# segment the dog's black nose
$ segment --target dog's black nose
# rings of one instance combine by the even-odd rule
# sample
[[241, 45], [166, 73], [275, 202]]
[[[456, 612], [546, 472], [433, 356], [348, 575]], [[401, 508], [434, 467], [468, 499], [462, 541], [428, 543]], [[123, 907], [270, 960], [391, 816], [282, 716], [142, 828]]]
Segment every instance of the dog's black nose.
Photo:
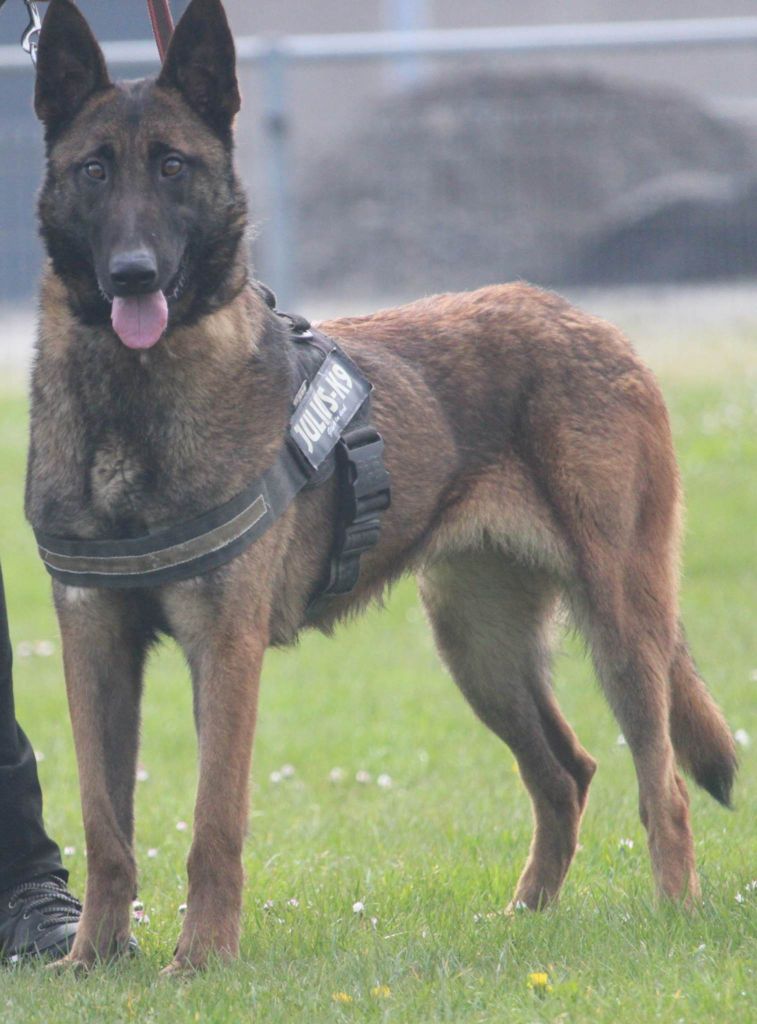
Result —
[[143, 250], [116, 254], [111, 258], [109, 270], [114, 292], [119, 296], [147, 293], [157, 290], [158, 284], [158, 273], [156, 257], [150, 252]]

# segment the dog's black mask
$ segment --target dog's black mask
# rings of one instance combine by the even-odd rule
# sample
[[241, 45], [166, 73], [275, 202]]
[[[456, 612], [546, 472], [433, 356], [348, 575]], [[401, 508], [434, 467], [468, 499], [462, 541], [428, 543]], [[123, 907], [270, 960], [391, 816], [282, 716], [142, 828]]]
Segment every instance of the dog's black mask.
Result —
[[[227, 299], [229, 288], [239, 289], [246, 215], [245, 200], [232, 163], [232, 124], [240, 105], [233, 40], [220, 0], [192, 0], [177, 27], [159, 78], [119, 84], [111, 83], [102, 53], [87, 24], [71, 0], [52, 0], [39, 41], [35, 109], [45, 128], [48, 161], [47, 174], [39, 204], [41, 230], [54, 270], [65, 284], [74, 313], [89, 324], [113, 322], [121, 338], [132, 347], [149, 347], [161, 310], [170, 327], [196, 318]], [[143, 325], [132, 346], [119, 326], [127, 328]]]

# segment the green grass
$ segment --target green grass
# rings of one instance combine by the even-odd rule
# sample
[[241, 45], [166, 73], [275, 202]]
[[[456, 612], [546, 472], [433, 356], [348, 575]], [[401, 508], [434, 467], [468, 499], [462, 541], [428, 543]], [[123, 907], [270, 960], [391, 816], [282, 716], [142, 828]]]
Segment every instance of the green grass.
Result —
[[[180, 922], [189, 831], [177, 831], [177, 821], [191, 822], [196, 760], [188, 681], [180, 656], [168, 646], [149, 665], [141, 760], [150, 778], [138, 784], [138, 848], [142, 898], [150, 920], [137, 929], [143, 953], [135, 961], [100, 969], [80, 982], [27, 965], [0, 972], [0, 1022], [317, 1022], [324, 1021], [609, 1022], [750, 1022], [757, 1019], [757, 892], [744, 888], [757, 874], [757, 727], [755, 623], [756, 518], [755, 382], [742, 372], [691, 375], [667, 370], [664, 379], [689, 501], [683, 604], [685, 620], [700, 666], [735, 728], [744, 729], [756, 742], [744, 750], [734, 813], [727, 813], [699, 791], [692, 792], [692, 811], [705, 901], [695, 916], [651, 904], [651, 881], [630, 759], [577, 642], [566, 640], [556, 668], [557, 694], [583, 742], [600, 762], [576, 858], [559, 908], [537, 915], [501, 916], [527, 852], [531, 812], [509, 752], [478, 723], [438, 664], [411, 582], [397, 587], [384, 614], [374, 611], [330, 640], [308, 635], [297, 650], [271, 654], [266, 663], [254, 766], [242, 959], [185, 983], [159, 981], [156, 972], [170, 957]], [[27, 414], [22, 396], [0, 397], [0, 542], [15, 644], [55, 638], [55, 656], [16, 657], [18, 715], [39, 751], [49, 831], [65, 847], [74, 889], [81, 891], [86, 876], [75, 767], [47, 581], [20, 513]], [[531, 972], [548, 972], [551, 990], [538, 995], [527, 986]], [[268, 776], [288, 762], [295, 777], [275, 784]], [[359, 769], [372, 773], [371, 785], [354, 781]], [[380, 772], [392, 776], [390, 789], [375, 785]], [[336, 765], [346, 773], [340, 784], [328, 780]]]

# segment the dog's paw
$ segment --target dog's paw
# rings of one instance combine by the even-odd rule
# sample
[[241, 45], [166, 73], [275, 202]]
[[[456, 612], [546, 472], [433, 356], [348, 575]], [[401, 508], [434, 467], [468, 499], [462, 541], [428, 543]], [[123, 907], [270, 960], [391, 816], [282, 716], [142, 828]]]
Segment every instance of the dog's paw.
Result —
[[75, 975], [84, 975], [90, 971], [94, 965], [94, 960], [85, 960], [78, 957], [72, 957], [70, 954], [66, 956], [45, 965], [45, 970], [51, 973], [71, 973]]
[[520, 914], [534, 912], [540, 909], [541, 904], [538, 902], [529, 902], [521, 898], [517, 898], [512, 900], [503, 911], [503, 915], [507, 917], [513, 917]]
[[160, 977], [178, 980], [189, 979], [203, 969], [204, 965], [196, 965], [190, 962], [186, 959], [176, 959], [176, 958], [160, 971]]

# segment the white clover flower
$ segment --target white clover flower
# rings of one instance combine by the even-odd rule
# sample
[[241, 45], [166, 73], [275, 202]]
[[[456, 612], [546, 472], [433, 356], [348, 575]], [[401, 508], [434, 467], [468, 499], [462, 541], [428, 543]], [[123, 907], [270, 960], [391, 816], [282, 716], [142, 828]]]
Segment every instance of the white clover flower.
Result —
[[21, 658], [28, 658], [34, 653], [34, 646], [31, 642], [23, 641], [16, 645], [16, 655]]
[[737, 744], [745, 748], [749, 747], [751, 743], [751, 738], [745, 729], [739, 728], [734, 733], [734, 738]]
[[281, 766], [280, 773], [283, 779], [288, 779], [294, 777], [295, 773], [295, 769], [293, 765], [288, 763]]
[[742, 904], [745, 902], [745, 898], [741, 892], [737, 892], [735, 896], [735, 901], [740, 904]]
[[176, 830], [180, 832], [187, 831], [188, 825], [186, 821], [181, 820], [176, 823]]
[[627, 741], [622, 733], [617, 736], [616, 743], [617, 746], [627, 746]]
[[35, 759], [38, 763], [44, 761], [46, 756], [44, 752], [35, 750], [34, 753]]
[[621, 838], [618, 845], [620, 849], [633, 849], [634, 845], [633, 839], [627, 838]]
[[65, 856], [70, 857], [76, 855], [76, 848], [73, 846], [65, 846], [63, 851]]
[[363, 901], [357, 901], [353, 903], [352, 908], [353, 913], [358, 914], [362, 914], [365, 909]]
[[149, 848], [147, 852], [147, 857], [153, 859], [158, 856], [158, 848]]
[[148, 780], [150, 776], [148, 771], [143, 767], [138, 767], [136, 774], [136, 779], [140, 782], [144, 782]]
[[368, 771], [361, 769], [356, 772], [355, 779], [358, 783], [363, 785], [370, 784], [372, 780], [372, 776]]
[[328, 778], [330, 782], [335, 783], [339, 783], [343, 781], [345, 777], [345, 771], [340, 767], [335, 767], [330, 770]]
[[275, 770], [270, 773], [269, 778], [270, 782], [274, 784], [278, 784], [283, 781], [283, 776], [281, 771]]
[[378, 776], [376, 781], [378, 786], [383, 789], [388, 789], [392, 787], [393, 781], [390, 775], [386, 773], [383, 773]]
[[299, 907], [299, 901], [296, 897], [291, 897], [287, 902], [288, 907], [297, 908]]
[[34, 652], [37, 656], [44, 657], [51, 657], [55, 652], [55, 645], [53, 641], [49, 640], [42, 640], [36, 642], [34, 646]]

